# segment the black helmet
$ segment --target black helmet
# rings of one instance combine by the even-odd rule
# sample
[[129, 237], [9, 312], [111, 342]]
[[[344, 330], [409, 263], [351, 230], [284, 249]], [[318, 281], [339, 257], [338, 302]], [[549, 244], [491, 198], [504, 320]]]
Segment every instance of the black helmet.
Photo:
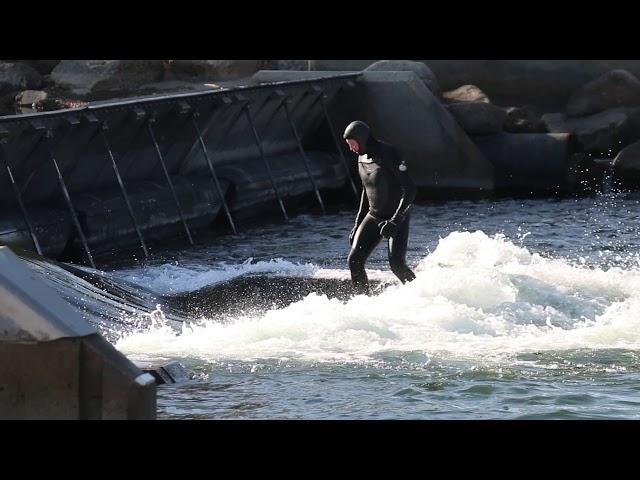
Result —
[[367, 144], [370, 134], [370, 130], [369, 126], [365, 123], [361, 121], [354, 121], [347, 126], [343, 135], [344, 139], [352, 139], [357, 141], [360, 147], [359, 153], [362, 154], [366, 152], [366, 148]]

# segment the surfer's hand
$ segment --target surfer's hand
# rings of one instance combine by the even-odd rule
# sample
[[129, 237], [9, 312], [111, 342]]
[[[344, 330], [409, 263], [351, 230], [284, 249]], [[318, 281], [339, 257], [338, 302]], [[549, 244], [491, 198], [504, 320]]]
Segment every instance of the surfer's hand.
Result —
[[354, 227], [351, 231], [349, 235], [349, 242], [351, 246], [353, 244], [353, 240], [358, 227], [356, 226], [354, 226]]
[[379, 223], [378, 226], [380, 229], [380, 233], [383, 237], [388, 238], [392, 237], [394, 234], [397, 228], [397, 226], [394, 222], [389, 220], [390, 221], [384, 221]]

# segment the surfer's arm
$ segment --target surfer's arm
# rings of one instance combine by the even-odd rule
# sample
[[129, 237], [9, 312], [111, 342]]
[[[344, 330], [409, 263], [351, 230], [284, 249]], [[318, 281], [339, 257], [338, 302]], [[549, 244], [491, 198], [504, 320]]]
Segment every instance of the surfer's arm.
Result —
[[357, 229], [360, 224], [363, 220], [367, 213], [369, 209], [369, 203], [364, 186], [362, 189], [361, 200], [354, 227]]
[[415, 199], [416, 191], [415, 185], [409, 173], [408, 168], [405, 163], [401, 161], [400, 157], [394, 149], [391, 161], [391, 170], [398, 181], [401, 189], [401, 198], [398, 206], [390, 221], [398, 225], [402, 222], [409, 212]]
[[360, 205], [356, 218], [355, 224], [349, 235], [349, 243], [353, 245], [353, 240], [356, 232], [359, 226], [368, 212], [369, 206], [368, 199], [364, 188], [363, 186], [361, 198]]

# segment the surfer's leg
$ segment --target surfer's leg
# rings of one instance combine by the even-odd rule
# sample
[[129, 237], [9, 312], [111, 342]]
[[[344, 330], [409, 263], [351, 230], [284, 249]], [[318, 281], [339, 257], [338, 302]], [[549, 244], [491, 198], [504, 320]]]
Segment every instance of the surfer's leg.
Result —
[[368, 293], [368, 278], [364, 267], [367, 259], [372, 252], [379, 243], [381, 239], [378, 226], [379, 221], [369, 214], [367, 214], [361, 223], [355, 234], [352, 248], [348, 257], [348, 262], [351, 273], [352, 281], [359, 293]]
[[389, 257], [389, 263], [394, 274], [399, 278], [402, 284], [415, 279], [415, 275], [406, 263], [406, 251], [408, 243], [410, 218], [408, 215], [398, 227], [394, 236], [390, 237], [388, 241]]

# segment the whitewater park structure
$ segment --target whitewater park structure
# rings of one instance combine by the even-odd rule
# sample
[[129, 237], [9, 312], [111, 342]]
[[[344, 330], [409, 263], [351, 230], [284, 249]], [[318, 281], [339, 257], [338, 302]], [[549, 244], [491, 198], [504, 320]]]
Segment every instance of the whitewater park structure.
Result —
[[[565, 196], [589, 194], [609, 180], [622, 189], [638, 187], [640, 129], [635, 129], [640, 82], [625, 70], [592, 70], [573, 83], [574, 92], [553, 92], [554, 106], [569, 101], [567, 113], [546, 112], [530, 98], [511, 108], [496, 106], [455, 64], [435, 63], [433, 73], [426, 62], [363, 62], [325, 61], [305, 70], [259, 70], [239, 84], [217, 88], [91, 101], [76, 107], [0, 116], [0, 419], [52, 418], [69, 419], [155, 419], [157, 385], [185, 375], [177, 364], [136, 365], [111, 345], [80, 311], [34, 273], [33, 266], [44, 263], [87, 279], [116, 253], [145, 261], [168, 244], [193, 245], [214, 234], [236, 233], [262, 217], [285, 223], [300, 211], [323, 215], [335, 202], [356, 203], [361, 191], [354, 159], [341, 138], [345, 126], [357, 119], [368, 123], [378, 138], [396, 145], [412, 173], [420, 199], [485, 198], [503, 195], [529, 196]], [[517, 98], [518, 88], [495, 89], [495, 82], [476, 78], [492, 96], [496, 89]], [[515, 82], [528, 80], [516, 64], [511, 73]], [[534, 75], [544, 79], [553, 74], [547, 65]], [[478, 70], [469, 62], [469, 75]]]

